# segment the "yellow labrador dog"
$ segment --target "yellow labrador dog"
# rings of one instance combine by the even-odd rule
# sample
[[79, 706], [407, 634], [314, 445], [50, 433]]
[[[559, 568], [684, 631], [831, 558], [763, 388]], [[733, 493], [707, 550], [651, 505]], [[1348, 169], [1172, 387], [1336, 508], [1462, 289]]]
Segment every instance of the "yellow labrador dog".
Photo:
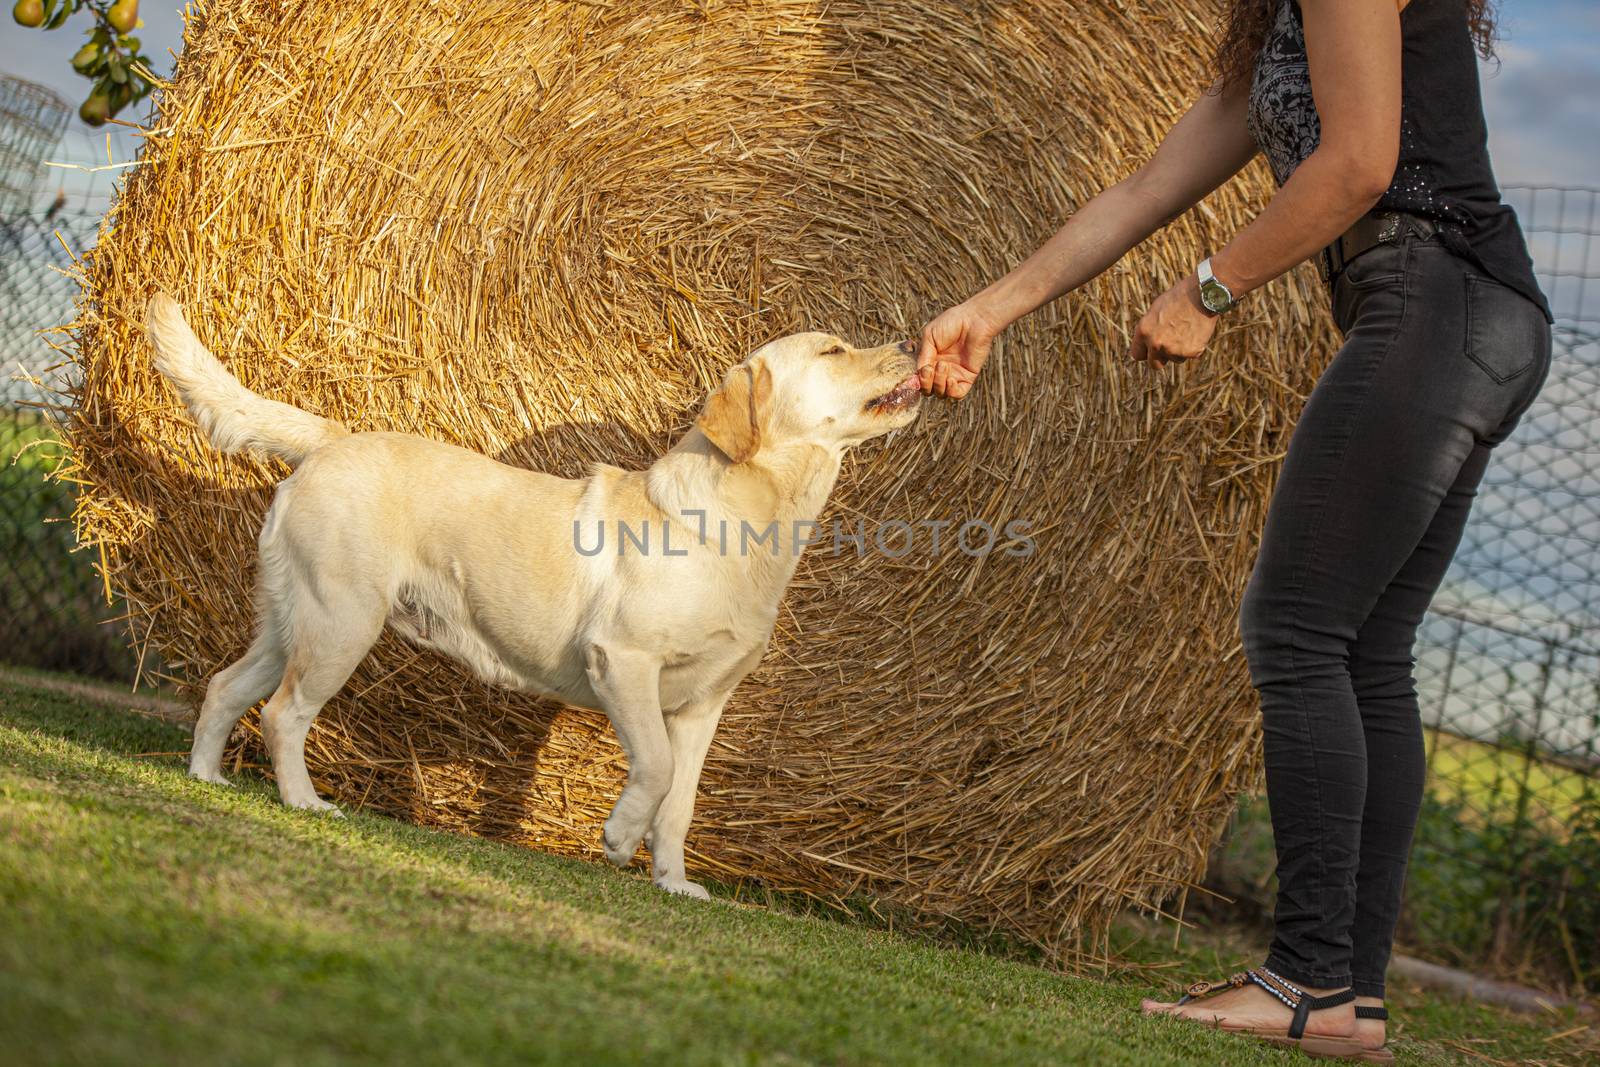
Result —
[[296, 469], [278, 487], [259, 536], [258, 627], [247, 653], [212, 678], [195, 730], [189, 773], [222, 784], [222, 752], [235, 723], [256, 701], [272, 694], [260, 717], [283, 802], [291, 807], [338, 812], [315, 792], [302, 753], [311, 722], [367, 653], [386, 623], [411, 640], [457, 657], [485, 679], [607, 713], [628, 760], [628, 779], [602, 831], [606, 857], [626, 866], [644, 839], [652, 852], [654, 882], [666, 890], [705, 898], [705, 890], [685, 876], [684, 842], [705, 755], [725, 701], [766, 650], [781, 597], [836, 480], [845, 449], [913, 421], [920, 398], [910, 343], [859, 350], [826, 333], [795, 334], [766, 344], [730, 370], [687, 436], [642, 473], [599, 465], [587, 479], [569, 480], [509, 466], [461, 448], [401, 433], [353, 433], [333, 422], [246, 390], [195, 337], [175, 300], [158, 294], [147, 309], [155, 363], [216, 449], [278, 456]]

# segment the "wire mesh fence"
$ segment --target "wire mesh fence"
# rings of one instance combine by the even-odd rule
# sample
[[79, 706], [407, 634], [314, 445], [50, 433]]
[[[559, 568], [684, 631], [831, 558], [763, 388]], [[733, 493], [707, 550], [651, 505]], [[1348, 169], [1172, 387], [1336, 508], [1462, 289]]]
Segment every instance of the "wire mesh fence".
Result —
[[1600, 982], [1600, 667], [1600, 380], [1600, 334], [1566, 325], [1557, 331], [1557, 355], [1546, 387], [1513, 436], [1492, 461], [1455, 563], [1418, 636], [1418, 687], [1428, 732], [1429, 790], [1415, 846], [1407, 903], [1408, 940], [1421, 945], [1448, 945], [1459, 962], [1554, 976], [1581, 989]]
[[52, 91], [17, 78], [0, 75], [0, 663], [66, 671], [121, 681], [133, 679], [137, 663], [120, 625], [121, 606], [109, 600], [92, 558], [76, 550], [70, 523], [73, 501], [70, 486], [47, 479], [62, 454], [52, 423], [41, 406], [52, 401], [51, 391], [69, 384], [51, 329], [71, 320], [78, 286], [71, 273], [77, 257], [92, 245], [113, 194], [115, 177], [129, 165], [137, 142], [120, 127], [95, 133], [71, 124], [72, 106]]
[[88, 555], [76, 551], [70, 520], [74, 498], [69, 485], [48, 479], [62, 451], [47, 414], [38, 406], [47, 399], [33, 379], [49, 379], [60, 386], [59, 356], [39, 329], [69, 320], [77, 285], [65, 271], [73, 263], [68, 248], [80, 249], [92, 242], [99, 218], [79, 213], [53, 212], [0, 218], [0, 353], [6, 373], [0, 380], [0, 661], [120, 680], [132, 678], [132, 658], [123, 635], [114, 623], [119, 608], [107, 602], [101, 578]]
[[60, 96], [48, 88], [9, 75], [0, 75], [0, 128], [5, 132], [0, 138], [0, 213], [11, 215], [26, 210], [39, 185], [45, 154], [58, 143], [69, 121], [70, 107]]
[[1600, 301], [1594, 297], [1600, 270], [1594, 252], [1600, 219], [1600, 189], [1509, 187], [1506, 198], [1516, 206], [1555, 314], [1555, 359], [1542, 394], [1491, 462], [1454, 564], [1419, 634], [1417, 677], [1429, 742], [1429, 794], [1414, 853], [1408, 920], [1411, 936], [1421, 943], [1450, 942], [1465, 959], [1560, 975], [1582, 988], [1600, 980]]
[[[1512, 439], [1497, 451], [1455, 563], [1418, 637], [1418, 684], [1429, 734], [1430, 797], [1418, 833], [1411, 899], [1454, 902], [1406, 918], [1412, 940], [1455, 945], [1464, 960], [1507, 959], [1531, 946], [1566, 956], [1565, 973], [1600, 975], [1600, 612], [1600, 313], [1593, 251], [1600, 215], [1600, 190], [1511, 186], [1506, 195], [1517, 206], [1558, 319], [1556, 357], [1547, 385]], [[77, 284], [69, 274], [75, 256], [92, 244], [105, 202], [105, 185], [80, 167], [71, 198], [35, 195], [27, 208], [0, 213], [0, 422], [0, 661], [130, 681], [137, 665], [92, 558], [73, 550], [70, 487], [45, 478], [59, 455], [53, 432], [35, 405], [45, 397], [21, 372], [60, 388], [66, 370], [42, 329], [70, 320]], [[1474, 895], [1463, 895], [1462, 861], [1475, 869]], [[1435, 885], [1431, 857], [1455, 860]], [[125, 166], [101, 156], [104, 171]]]

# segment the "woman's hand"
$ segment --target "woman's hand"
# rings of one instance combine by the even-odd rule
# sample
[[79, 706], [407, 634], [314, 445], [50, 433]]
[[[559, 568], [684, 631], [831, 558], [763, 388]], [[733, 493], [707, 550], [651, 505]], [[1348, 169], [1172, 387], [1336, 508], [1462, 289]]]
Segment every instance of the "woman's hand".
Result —
[[923, 329], [917, 363], [917, 372], [924, 392], [960, 400], [969, 392], [990, 353], [993, 342], [1000, 330], [969, 304], [964, 303], [945, 310]]
[[1168, 362], [1178, 362], [1199, 358], [1209, 342], [1217, 326], [1217, 317], [1206, 311], [1200, 301], [1198, 283], [1192, 274], [1157, 298], [1136, 327], [1128, 357], [1135, 362], [1147, 362], [1155, 368], [1164, 368]]

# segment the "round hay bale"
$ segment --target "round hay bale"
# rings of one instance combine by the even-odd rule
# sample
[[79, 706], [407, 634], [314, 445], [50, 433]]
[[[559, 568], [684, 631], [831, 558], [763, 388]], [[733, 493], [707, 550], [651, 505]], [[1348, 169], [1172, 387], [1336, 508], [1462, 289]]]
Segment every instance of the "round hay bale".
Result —
[[[78, 529], [130, 606], [132, 632], [195, 692], [247, 644], [256, 531], [281, 468], [212, 453], [151, 367], [142, 309], [157, 287], [178, 297], [201, 336], [252, 389], [363, 428], [409, 431], [569, 476], [597, 460], [642, 467], [676, 440], [723, 369], [765, 339], [801, 328], [831, 329], [861, 343], [898, 338], [1015, 263], [1093, 193], [1130, 172], [1203, 83], [1208, 17], [1177, 1], [975, 4], [929, 0], [795, 0], [428, 4], [395, 12], [375, 5], [232, 0], [201, 7], [138, 167], [89, 260], [76, 350], [84, 378], [68, 430], [82, 484]], [[813, 548], [786, 598], [771, 653], [735, 696], [713, 746], [690, 841], [692, 869], [827, 896], [869, 893], [923, 913], [1004, 928], [1052, 948], [1072, 946], [1124, 905], [1154, 905], [1194, 876], [1232, 800], [1257, 774], [1256, 715], [1239, 656], [1235, 614], [1287, 430], [1331, 337], [1308, 275], [1254, 295], [1199, 366], [1160, 375], [1124, 363], [1128, 331], [1151, 298], [1246, 220], [1268, 186], [1254, 169], [1091, 286], [1012, 330], [971, 399], [932, 405], [913, 428], [855, 455], [829, 514], [866, 529], [869, 550]], [[591, 856], [624, 768], [605, 719], [485, 686], [444, 660], [387, 636], [317, 723], [307, 753], [323, 793], [437, 826]], [[909, 555], [873, 551], [872, 534], [888, 520], [1030, 521], [1033, 553], [964, 555], [948, 527], [938, 555], [924, 527]], [[236, 749], [234, 763], [261, 762], [253, 740]]]

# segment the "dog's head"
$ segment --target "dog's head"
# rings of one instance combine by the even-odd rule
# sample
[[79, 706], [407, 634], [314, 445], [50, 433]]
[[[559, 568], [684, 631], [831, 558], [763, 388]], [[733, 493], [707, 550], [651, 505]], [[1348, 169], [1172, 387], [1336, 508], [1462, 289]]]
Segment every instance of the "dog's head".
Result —
[[735, 463], [747, 462], [763, 449], [793, 444], [809, 444], [840, 450], [908, 424], [915, 419], [921, 398], [912, 341], [860, 350], [827, 333], [800, 333], [773, 340], [730, 369], [721, 387], [712, 393], [697, 424], [709, 440]]

